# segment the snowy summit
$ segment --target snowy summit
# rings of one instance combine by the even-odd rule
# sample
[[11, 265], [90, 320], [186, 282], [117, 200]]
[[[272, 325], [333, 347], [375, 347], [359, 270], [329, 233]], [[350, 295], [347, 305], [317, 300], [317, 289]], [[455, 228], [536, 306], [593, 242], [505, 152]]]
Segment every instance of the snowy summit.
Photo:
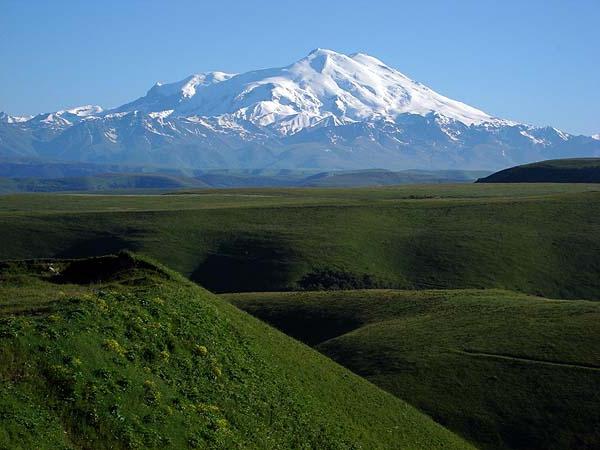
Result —
[[374, 57], [360, 52], [348, 55], [325, 49], [317, 49], [289, 66], [237, 74], [210, 72], [196, 74], [174, 83], [157, 83], [141, 98], [109, 110], [90, 105], [26, 118], [18, 118], [4, 114], [0, 116], [0, 157], [40, 158], [44, 157], [66, 160], [197, 168], [260, 168], [265, 167], [331, 169], [387, 168], [492, 169], [548, 158], [600, 155], [600, 141], [591, 137], [574, 136], [551, 127], [535, 127], [497, 118], [476, 108], [446, 97], [413, 80]]
[[154, 86], [145, 97], [116, 109], [120, 111], [135, 109], [146, 112], [157, 112], [161, 110], [174, 110], [175, 116], [219, 116], [226, 115], [247, 120], [258, 126], [269, 126], [283, 134], [289, 134], [314, 125], [329, 117], [339, 124], [381, 119], [393, 120], [403, 113], [423, 115], [434, 113], [468, 125], [496, 121], [490, 115], [460, 102], [449, 99], [414, 81], [374, 57], [361, 53], [346, 55], [324, 49], [316, 49], [306, 57], [287, 67], [255, 71], [239, 75], [216, 72], [194, 75], [176, 83]]

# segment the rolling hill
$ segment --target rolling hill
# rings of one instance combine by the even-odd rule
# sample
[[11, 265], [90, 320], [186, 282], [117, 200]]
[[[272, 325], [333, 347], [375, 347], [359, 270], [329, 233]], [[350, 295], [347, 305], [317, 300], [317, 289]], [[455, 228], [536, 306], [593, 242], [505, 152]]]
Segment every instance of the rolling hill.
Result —
[[[256, 441], [281, 447], [308, 446], [382, 448], [427, 448], [451, 446], [435, 431], [423, 433], [417, 413], [399, 400], [385, 395], [359, 380], [347, 386], [341, 368], [252, 319], [184, 279], [182, 275], [216, 292], [304, 290], [300, 293], [266, 293], [228, 298], [426, 413], [477, 446], [488, 449], [596, 448], [599, 438], [593, 424], [598, 422], [598, 303], [579, 299], [600, 300], [600, 193], [596, 184], [480, 184], [345, 188], [189, 190], [160, 195], [21, 194], [0, 196], [0, 259], [59, 258], [63, 261], [15, 262], [3, 265], [0, 306], [2, 341], [0, 378], [11, 386], [0, 399], [2, 417], [8, 420], [2, 443], [25, 438], [25, 447], [93, 447], [105, 442], [114, 446], [241, 446]], [[183, 402], [195, 395], [192, 407], [157, 416], [143, 398], [146, 393]], [[197, 373], [190, 347], [190, 338], [214, 357]], [[116, 253], [123, 249], [135, 250], [145, 257], [122, 256], [86, 261], [64, 261], [69, 258]], [[390, 408], [416, 426], [418, 437], [386, 413]], [[178, 271], [180, 276], [146, 260], [149, 255]], [[362, 290], [351, 294], [343, 289], [401, 288], [419, 291]], [[123, 379], [126, 389], [114, 402], [108, 400]], [[190, 414], [199, 414], [204, 425], [190, 425]], [[242, 414], [258, 404], [258, 417]], [[189, 375], [198, 373], [209, 378], [199, 383]], [[545, 298], [488, 288], [512, 289]], [[137, 316], [144, 320], [140, 332], [134, 327]], [[219, 390], [214, 377], [229, 384]], [[283, 397], [292, 402], [272, 406]], [[270, 413], [290, 419], [269, 418]]]
[[[149, 190], [166, 192], [179, 189], [208, 188], [279, 187], [346, 187], [428, 183], [432, 184], [472, 182], [479, 176], [489, 173], [480, 171], [419, 171], [415, 170], [395, 172], [383, 170], [340, 171], [328, 172], [273, 170], [275, 171], [236, 170], [212, 171], [168, 171], [172, 173], [153, 172], [139, 173], [116, 172], [54, 178], [36, 177], [0, 177], [0, 194], [23, 192], [111, 192], [124, 191], [142, 193]], [[27, 172], [26, 164], [20, 164], [18, 170]], [[85, 166], [82, 171], [88, 171], [91, 167]], [[36, 173], [36, 166], [32, 165], [32, 172]], [[77, 170], [71, 166], [70, 170]]]
[[294, 337], [307, 343], [351, 370], [423, 410], [440, 422], [485, 449], [597, 449], [600, 445], [600, 336], [600, 303], [581, 300], [560, 301], [497, 290], [373, 291], [360, 291], [226, 294], [224, 298]]
[[600, 158], [579, 158], [577, 159], [565, 159], [551, 160], [518, 166], [503, 170], [477, 180], [478, 183], [600, 183]]
[[303, 186], [323, 187], [346, 187], [369, 186], [382, 186], [406, 184], [434, 184], [468, 182], [477, 177], [478, 171], [466, 171], [454, 170], [442, 171], [408, 170], [395, 172], [386, 170], [360, 170], [358, 171], [339, 171], [319, 173], [304, 179], [302, 183]]
[[83, 260], [14, 261], [0, 264], [0, 400], [0, 447], [13, 449], [238, 448], [317, 448], [340, 449], [363, 448], [471, 448], [468, 444], [410, 406], [308, 348], [242, 312], [180, 276], [145, 259], [123, 254]]
[[407, 289], [447, 288], [502, 288], [555, 298], [577, 298], [600, 299], [600, 196], [597, 185], [538, 184], [530, 185], [464, 184], [347, 189], [285, 189], [197, 190], [169, 195], [85, 195], [21, 194], [0, 197], [0, 259], [55, 257], [80, 257], [105, 254], [127, 249], [151, 256], [214, 292], [264, 291], [308, 289], [396, 288]]
[[136, 190], [140, 191], [151, 189], [171, 190], [175, 189], [209, 187], [200, 180], [194, 178], [159, 174], [101, 174], [90, 176], [55, 178], [0, 178], [0, 193], [31, 192], [92, 191]]

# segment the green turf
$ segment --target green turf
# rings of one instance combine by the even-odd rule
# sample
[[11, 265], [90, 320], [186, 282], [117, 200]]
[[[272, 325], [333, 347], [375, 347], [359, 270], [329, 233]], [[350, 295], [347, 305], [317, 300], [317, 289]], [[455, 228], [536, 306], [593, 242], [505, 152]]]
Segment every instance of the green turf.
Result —
[[598, 185], [497, 185], [479, 184], [347, 189], [264, 189], [191, 192], [187, 194], [110, 196], [100, 195], [13, 195], [0, 197], [0, 259], [42, 257], [80, 257], [113, 252], [125, 248], [151, 256], [214, 291], [246, 291], [368, 287], [387, 287], [413, 289], [434, 288], [503, 288], [552, 297], [600, 299], [600, 194]]
[[4, 449], [251, 448], [375, 449], [380, 448], [470, 448], [468, 444], [410, 406], [317, 353], [237, 309], [175, 273], [128, 254], [81, 261], [23, 262], [3, 264], [0, 271], [0, 447]]
[[581, 300], [553, 300], [498, 290], [408, 291], [366, 290], [360, 291], [266, 293], [227, 294], [223, 296], [234, 304], [310, 345], [360, 375], [421, 409], [449, 428], [487, 449], [600, 449], [600, 303]]

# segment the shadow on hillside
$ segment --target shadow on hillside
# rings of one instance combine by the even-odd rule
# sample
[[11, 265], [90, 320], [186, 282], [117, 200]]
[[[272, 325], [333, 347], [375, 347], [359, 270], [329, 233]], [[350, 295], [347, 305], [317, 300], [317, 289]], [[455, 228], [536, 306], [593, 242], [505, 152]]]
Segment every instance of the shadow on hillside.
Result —
[[286, 308], [262, 308], [246, 307], [243, 301], [234, 304], [290, 336], [310, 346], [314, 346], [352, 331], [364, 325], [364, 321], [345, 314], [340, 315], [333, 311], [305, 308], [301, 306]]
[[229, 292], [260, 291], [271, 290], [283, 290], [289, 285], [295, 254], [283, 240], [272, 235], [266, 236], [242, 236], [221, 243], [216, 251], [210, 254], [190, 275], [191, 280], [216, 293]]
[[127, 252], [120, 252], [119, 254], [68, 261], [65, 267], [50, 280], [56, 283], [63, 284], [92, 284], [120, 280], [129, 276], [133, 275], [135, 271], [149, 271], [155, 273], [162, 273], [162, 270], [152, 264], [137, 258], [133, 255]]
[[[116, 254], [124, 250], [135, 252], [140, 249], [140, 245], [132, 240], [110, 233], [103, 233], [90, 238], [82, 239], [77, 241], [55, 256], [57, 258], [81, 258], [99, 256], [111, 254]], [[134, 234], [132, 232], [125, 235]]]

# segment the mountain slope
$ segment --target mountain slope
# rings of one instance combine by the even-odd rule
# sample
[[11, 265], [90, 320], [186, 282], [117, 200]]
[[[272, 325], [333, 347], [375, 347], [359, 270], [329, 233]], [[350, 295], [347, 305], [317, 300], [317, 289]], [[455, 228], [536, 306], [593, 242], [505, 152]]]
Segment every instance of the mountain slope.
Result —
[[171, 272], [127, 253], [118, 256], [76, 261], [5, 262], [0, 268], [0, 418], [0, 447], [15, 449], [95, 448], [316, 448], [339, 449], [362, 448], [470, 448], [469, 445], [413, 408], [302, 345], [285, 336]]
[[500, 119], [460, 102], [450, 99], [411, 79], [375, 58], [361, 53], [346, 55], [329, 50], [318, 49], [289, 66], [237, 74], [218, 72], [200, 73], [175, 83], [157, 84], [143, 97], [113, 109], [88, 106], [39, 115], [29, 119], [3, 115], [0, 119], [0, 157], [22, 156], [103, 163], [140, 164], [185, 168], [229, 168], [364, 169], [370, 168], [407, 169], [492, 169], [554, 157], [600, 156], [600, 141], [591, 137], [574, 136], [549, 127], [539, 128]]
[[533, 183], [537, 182], [542, 183], [600, 183], [600, 158], [582, 158], [578, 159], [564, 159], [544, 161], [510, 168], [498, 172], [477, 180], [480, 183]]

